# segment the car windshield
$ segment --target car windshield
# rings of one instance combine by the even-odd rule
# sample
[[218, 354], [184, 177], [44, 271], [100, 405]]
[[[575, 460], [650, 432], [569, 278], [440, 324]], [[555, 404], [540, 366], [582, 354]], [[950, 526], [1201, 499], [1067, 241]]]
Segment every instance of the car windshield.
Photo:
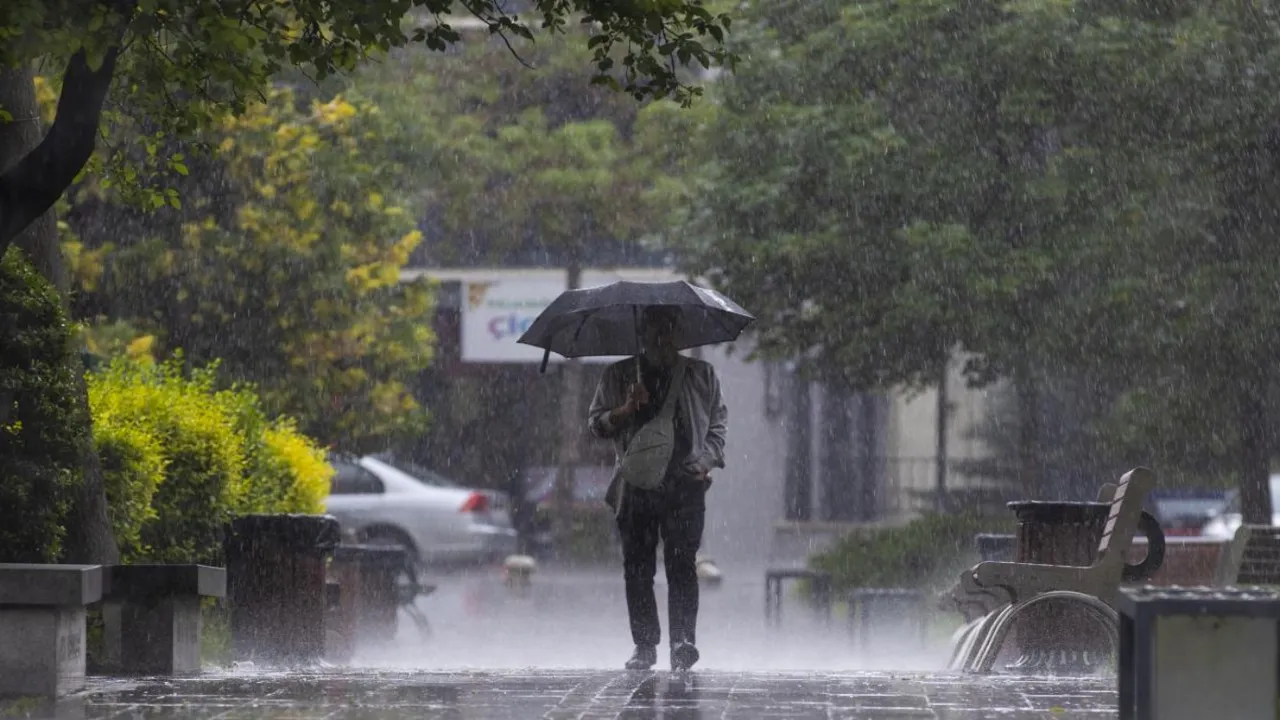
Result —
[[415, 478], [424, 484], [436, 487], [451, 488], [462, 488], [460, 484], [414, 462], [397, 458], [387, 453], [379, 453], [371, 457]]

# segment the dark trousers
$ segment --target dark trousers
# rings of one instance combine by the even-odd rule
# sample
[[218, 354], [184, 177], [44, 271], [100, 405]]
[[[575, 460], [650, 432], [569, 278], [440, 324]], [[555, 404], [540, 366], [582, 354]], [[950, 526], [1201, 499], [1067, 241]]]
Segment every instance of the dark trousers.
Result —
[[627, 486], [618, 524], [623, 552], [626, 596], [632, 636], [635, 644], [656, 646], [660, 643], [661, 631], [654, 589], [657, 544], [661, 539], [668, 587], [668, 610], [670, 638], [672, 646], [682, 641], [695, 642], [696, 624], [699, 602], [699, 590], [696, 572], [696, 555], [700, 547], [705, 520], [706, 483], [694, 480], [668, 478], [663, 488], [652, 491]]

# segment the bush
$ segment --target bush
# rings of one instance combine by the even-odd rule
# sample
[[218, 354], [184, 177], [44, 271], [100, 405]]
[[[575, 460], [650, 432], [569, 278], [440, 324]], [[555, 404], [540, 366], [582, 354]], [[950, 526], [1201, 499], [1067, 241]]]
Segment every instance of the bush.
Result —
[[903, 526], [885, 529], [864, 535], [848, 535], [827, 550], [812, 557], [809, 564], [814, 568], [831, 572], [837, 590], [865, 587], [895, 587], [934, 590], [949, 586], [963, 569], [979, 561], [973, 539], [977, 533], [1012, 533], [1016, 527], [1014, 519], [963, 514], [952, 515], [927, 514]]
[[102, 454], [114, 530], [126, 562], [218, 563], [222, 525], [234, 515], [255, 512], [319, 512], [333, 471], [317, 446], [297, 432], [289, 420], [268, 421], [250, 387], [216, 391], [216, 368], [211, 366], [184, 374], [180, 355], [160, 365], [117, 358], [107, 368], [90, 376], [90, 400], [95, 422], [95, 440]]
[[98, 416], [93, 429], [94, 440], [100, 457], [108, 506], [108, 515], [115, 537], [124, 557], [131, 559], [142, 546], [141, 535], [144, 523], [157, 517], [152, 505], [156, 489], [163, 479], [167, 468], [167, 462], [163, 446], [154, 433], [140, 423], [117, 416]]
[[[578, 506], [573, 509], [570, 541], [568, 548], [556, 548], [567, 560], [577, 563], [597, 564], [615, 561], [620, 558], [620, 545], [613, 511], [604, 504], [588, 507]], [[535, 524], [542, 532], [550, 532], [554, 526], [553, 511], [548, 507], [539, 507], [535, 512]]]
[[327, 461], [325, 451], [297, 430], [293, 420], [288, 418], [263, 431], [264, 446], [258, 479], [250, 482], [250, 487], [272, 487], [273, 491], [265, 507], [271, 512], [318, 514], [323, 512], [335, 470]]
[[66, 517], [81, 479], [81, 459], [88, 427], [76, 379], [80, 359], [72, 351], [73, 333], [57, 293], [26, 261], [15, 247], [0, 257], [0, 385], [0, 560], [11, 562], [55, 562], [60, 555]]
[[[90, 376], [90, 400], [96, 427], [128, 426], [134, 433], [149, 435], [162, 450], [166, 470], [150, 499], [151, 514], [142, 523], [136, 544], [124, 545], [125, 526], [134, 519], [118, 517], [113, 529], [122, 543], [122, 556], [128, 562], [182, 563], [216, 561], [221, 528], [243, 491], [244, 467], [242, 444], [231, 415], [212, 397], [212, 372], [198, 371], [188, 378], [182, 376], [180, 360], [154, 365], [116, 359], [103, 371]], [[148, 483], [140, 485], [130, 481], [144, 474], [137, 468], [114, 468], [106, 484], [117, 489], [118, 499], [131, 506], [143, 503]], [[101, 448], [101, 434], [94, 438]]]
[[237, 431], [243, 442], [246, 478], [243, 493], [233, 510], [237, 514], [266, 513], [322, 513], [333, 471], [326, 459], [324, 450], [298, 432], [295, 422], [289, 418], [280, 418], [273, 422], [268, 419], [255, 392], [245, 385], [217, 393], [216, 399], [235, 419]]

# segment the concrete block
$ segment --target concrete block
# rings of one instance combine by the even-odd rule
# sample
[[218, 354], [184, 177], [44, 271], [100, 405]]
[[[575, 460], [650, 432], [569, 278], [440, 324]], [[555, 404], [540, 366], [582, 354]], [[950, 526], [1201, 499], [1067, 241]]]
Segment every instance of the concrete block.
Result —
[[0, 564], [0, 697], [33, 696], [54, 698], [81, 690], [85, 685], [86, 647], [86, 606], [101, 599], [102, 582], [100, 566]]
[[1268, 588], [1189, 588], [1149, 586], [1122, 590], [1118, 601], [1120, 621], [1119, 703], [1121, 720], [1202, 720], [1228, 712], [1233, 717], [1255, 720], [1280, 720], [1276, 701], [1280, 694], [1280, 644], [1276, 641], [1280, 619], [1280, 593]]
[[226, 574], [224, 569], [198, 565], [134, 565], [108, 568], [104, 604], [105, 663], [110, 671], [128, 675], [185, 675], [198, 673], [200, 669], [201, 619], [201, 597], [224, 597], [226, 593]]

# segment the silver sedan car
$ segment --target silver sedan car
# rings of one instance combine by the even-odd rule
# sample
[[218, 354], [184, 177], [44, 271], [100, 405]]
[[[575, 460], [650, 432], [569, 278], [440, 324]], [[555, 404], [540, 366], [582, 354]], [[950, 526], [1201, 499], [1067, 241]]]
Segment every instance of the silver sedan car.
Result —
[[459, 486], [436, 476], [424, 481], [380, 459], [367, 456], [356, 459], [330, 459], [336, 471], [326, 503], [326, 511], [338, 520], [344, 531], [351, 532], [362, 543], [400, 546], [406, 548], [416, 564], [434, 567], [472, 565], [495, 561], [516, 551], [517, 537], [504, 503], [497, 502], [493, 493]]

